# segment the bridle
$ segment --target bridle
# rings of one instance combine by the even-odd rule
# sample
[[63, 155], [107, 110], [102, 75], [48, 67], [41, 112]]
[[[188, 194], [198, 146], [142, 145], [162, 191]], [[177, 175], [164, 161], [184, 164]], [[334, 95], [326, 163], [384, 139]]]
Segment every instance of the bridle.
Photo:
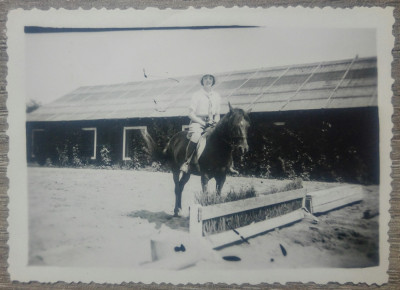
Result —
[[238, 147], [240, 146], [240, 142], [235, 141], [237, 140], [241, 140], [246, 141], [247, 139], [247, 137], [243, 136], [229, 136], [230, 141], [225, 138], [221, 138], [221, 142], [222, 141], [226, 144], [233, 148]]

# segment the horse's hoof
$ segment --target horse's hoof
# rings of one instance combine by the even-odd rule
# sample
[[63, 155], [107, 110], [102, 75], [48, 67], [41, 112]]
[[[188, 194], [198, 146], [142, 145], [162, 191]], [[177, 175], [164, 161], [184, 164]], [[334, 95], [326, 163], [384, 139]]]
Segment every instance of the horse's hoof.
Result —
[[181, 217], [182, 213], [182, 210], [180, 209], [176, 210], [174, 212], [174, 217]]

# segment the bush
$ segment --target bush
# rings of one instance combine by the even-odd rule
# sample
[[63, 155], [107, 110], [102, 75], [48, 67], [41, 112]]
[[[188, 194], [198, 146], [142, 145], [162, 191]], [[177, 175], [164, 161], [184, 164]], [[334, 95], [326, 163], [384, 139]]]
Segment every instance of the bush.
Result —
[[46, 158], [45, 164], [44, 165], [48, 167], [52, 167], [53, 165], [51, 158]]
[[79, 147], [76, 143], [72, 148], [72, 166], [77, 167], [81, 167], [83, 164], [82, 160], [80, 156], [80, 152]]
[[162, 171], [162, 166], [161, 162], [155, 161], [153, 163], [152, 161], [151, 167], [153, 171]]
[[60, 166], [66, 166], [69, 164], [68, 151], [68, 145], [66, 144], [64, 144], [64, 146], [60, 148], [61, 147], [56, 147], [57, 155], [57, 161]]
[[110, 146], [108, 145], [102, 145], [101, 149], [100, 150], [100, 161], [102, 165], [107, 166], [111, 166], [112, 162]]

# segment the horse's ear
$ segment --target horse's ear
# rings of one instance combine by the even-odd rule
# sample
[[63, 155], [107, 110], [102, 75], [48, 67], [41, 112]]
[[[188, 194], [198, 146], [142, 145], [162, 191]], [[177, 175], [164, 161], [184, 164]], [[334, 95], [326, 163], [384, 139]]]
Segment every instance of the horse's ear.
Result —
[[233, 110], [233, 108], [231, 104], [230, 103], [229, 101], [228, 104], [230, 112], [234, 111]]

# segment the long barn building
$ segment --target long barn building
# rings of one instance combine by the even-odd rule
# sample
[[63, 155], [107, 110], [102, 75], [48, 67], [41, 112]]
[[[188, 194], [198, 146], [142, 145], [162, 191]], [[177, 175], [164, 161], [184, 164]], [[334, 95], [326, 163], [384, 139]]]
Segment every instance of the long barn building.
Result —
[[[377, 58], [356, 58], [347, 60], [248, 70], [216, 74], [215, 90], [222, 95], [222, 114], [228, 111], [228, 101], [235, 107], [250, 109], [252, 125], [249, 132], [250, 153], [235, 164], [243, 174], [271, 177], [292, 177], [299, 176], [307, 179], [348, 181], [374, 183], [379, 182], [379, 122], [377, 104]], [[193, 92], [200, 89], [200, 74], [186, 77], [152, 80], [111, 85], [82, 87], [49, 104], [43, 106], [27, 115], [27, 161], [65, 166], [84, 163], [142, 166], [146, 163], [140, 138], [140, 130], [147, 130], [162, 147], [174, 133], [186, 128], [189, 122], [187, 109]]]

